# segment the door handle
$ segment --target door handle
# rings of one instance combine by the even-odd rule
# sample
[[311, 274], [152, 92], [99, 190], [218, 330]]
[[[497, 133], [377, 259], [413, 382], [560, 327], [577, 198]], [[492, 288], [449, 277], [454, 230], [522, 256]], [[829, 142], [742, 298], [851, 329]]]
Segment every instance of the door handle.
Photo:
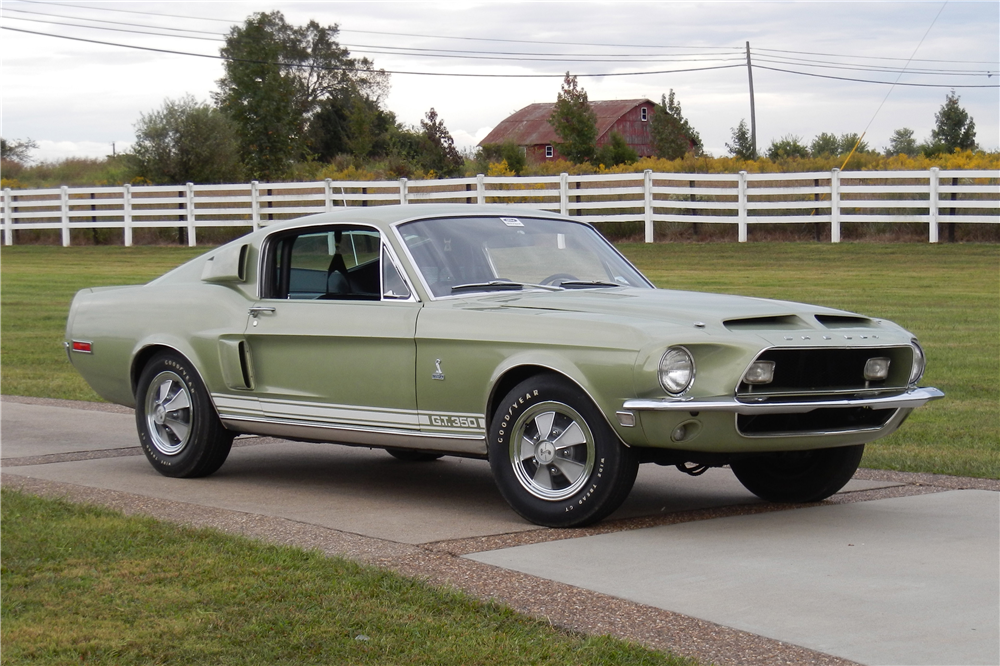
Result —
[[276, 308], [268, 306], [254, 306], [249, 308], [249, 315], [254, 318], [256, 318], [261, 314], [272, 314], [276, 312]]

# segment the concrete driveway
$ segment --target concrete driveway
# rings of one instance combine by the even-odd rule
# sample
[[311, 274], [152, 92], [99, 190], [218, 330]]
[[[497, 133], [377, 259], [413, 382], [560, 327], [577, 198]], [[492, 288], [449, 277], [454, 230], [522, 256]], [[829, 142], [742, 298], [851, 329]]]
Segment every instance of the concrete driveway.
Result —
[[172, 480], [156, 474], [138, 449], [131, 412], [111, 406], [6, 398], [0, 404], [0, 449], [4, 486], [91, 502], [350, 556], [492, 597], [572, 629], [610, 633], [718, 663], [927, 664], [1000, 664], [1000, 482], [862, 471], [840, 494], [823, 503], [794, 509], [762, 502], [744, 490], [727, 469], [714, 469], [695, 479], [670, 468], [644, 465], [628, 502], [604, 523], [584, 530], [542, 530], [513, 514], [496, 491], [486, 462], [453, 458], [427, 463], [403, 463], [380, 451], [249, 437], [240, 438], [224, 468], [208, 479]]

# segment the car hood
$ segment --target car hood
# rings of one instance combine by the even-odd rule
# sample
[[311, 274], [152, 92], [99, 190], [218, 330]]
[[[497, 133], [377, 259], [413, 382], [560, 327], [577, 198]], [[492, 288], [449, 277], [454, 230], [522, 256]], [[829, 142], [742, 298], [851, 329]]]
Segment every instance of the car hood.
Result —
[[654, 289], [613, 288], [609, 289], [583, 289], [552, 292], [530, 291], [479, 296], [466, 303], [465, 307], [499, 309], [520, 312], [550, 313], [565, 316], [579, 315], [581, 319], [605, 318], [647, 330], [669, 328], [697, 328], [707, 334], [729, 334], [742, 332], [755, 334], [774, 344], [786, 343], [792, 337], [801, 337], [801, 333], [881, 328], [883, 322], [845, 311], [794, 302], [710, 293]]

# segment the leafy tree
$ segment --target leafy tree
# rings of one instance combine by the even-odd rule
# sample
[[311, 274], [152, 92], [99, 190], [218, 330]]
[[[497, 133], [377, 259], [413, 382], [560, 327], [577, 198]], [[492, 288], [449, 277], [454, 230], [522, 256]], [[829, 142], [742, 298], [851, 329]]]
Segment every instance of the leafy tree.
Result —
[[772, 140], [767, 152], [767, 157], [772, 160], [787, 158], [804, 158], [809, 156], [809, 149], [801, 143], [801, 137], [789, 134], [784, 136], [780, 139]]
[[506, 162], [508, 168], [519, 176], [527, 165], [527, 159], [524, 150], [510, 139], [498, 144], [485, 144], [481, 146], [477, 158], [480, 170], [485, 173], [490, 163]]
[[[278, 179], [286, 172], [292, 161], [302, 155], [307, 147], [304, 139], [309, 122], [324, 109], [323, 103], [335, 96], [345, 100], [360, 96], [378, 102], [388, 85], [385, 72], [375, 71], [368, 59], [354, 60], [335, 40], [340, 29], [335, 25], [324, 27], [313, 21], [302, 27], [289, 25], [280, 11], [253, 14], [243, 25], [231, 29], [221, 53], [225, 60], [225, 72], [214, 97], [219, 106], [236, 124], [242, 158], [251, 178]], [[329, 127], [338, 114], [335, 109], [324, 118], [319, 127]], [[335, 133], [334, 144], [341, 139]]]
[[753, 147], [750, 132], [745, 119], [741, 119], [737, 127], [731, 129], [732, 133], [732, 144], [726, 142], [726, 148], [731, 155], [740, 159], [749, 160], [756, 159], [756, 153]]
[[578, 86], [577, 77], [567, 72], [549, 121], [556, 133], [563, 140], [559, 145], [560, 153], [575, 164], [591, 161], [596, 155], [597, 123], [596, 114], [590, 106], [586, 91]]
[[464, 165], [464, 160], [454, 145], [454, 141], [443, 121], [439, 118], [435, 109], [431, 108], [421, 122], [423, 134], [421, 162], [425, 169], [432, 170], [439, 175], [452, 175], [460, 171]]
[[952, 153], [957, 149], [973, 150], [977, 148], [975, 125], [974, 121], [959, 103], [959, 97], [953, 89], [946, 97], [946, 101], [935, 117], [936, 124], [931, 133], [931, 151]]
[[129, 157], [133, 169], [141, 176], [156, 184], [205, 183], [235, 182], [240, 179], [241, 168], [235, 131], [231, 121], [217, 109], [205, 103], [200, 103], [190, 94], [178, 100], [166, 100], [161, 109], [142, 115], [135, 126], [137, 140]]
[[904, 154], [910, 156], [918, 154], [919, 150], [917, 143], [914, 137], [914, 132], [912, 129], [903, 127], [894, 131], [890, 139], [890, 145], [885, 150], [885, 155], [888, 157]]
[[839, 141], [840, 155], [847, 155], [853, 151], [860, 154], [873, 152], [865, 141], [861, 140], [860, 136], [856, 133], [848, 133], [841, 135]]
[[675, 101], [675, 94], [672, 88], [669, 93], [669, 98], [665, 95], [661, 95], [661, 103], [654, 108], [653, 116], [651, 121], [650, 130], [653, 149], [656, 156], [667, 159], [679, 159], [689, 152], [699, 155], [703, 153], [703, 146], [699, 134], [694, 130], [683, 116], [679, 101]]
[[37, 143], [29, 138], [24, 140], [7, 140], [0, 137], [0, 159], [12, 161], [22, 165], [28, 165], [32, 160], [29, 152], [38, 148]]
[[840, 154], [841, 150], [840, 145], [840, 141], [835, 134], [823, 132], [816, 136], [811, 143], [809, 147], [811, 154], [818, 157], [823, 155], [832, 156]]
[[595, 156], [595, 162], [606, 167], [616, 166], [622, 164], [630, 164], [638, 161], [638, 154], [627, 142], [623, 135], [617, 132], [611, 132], [608, 143], [599, 148]]

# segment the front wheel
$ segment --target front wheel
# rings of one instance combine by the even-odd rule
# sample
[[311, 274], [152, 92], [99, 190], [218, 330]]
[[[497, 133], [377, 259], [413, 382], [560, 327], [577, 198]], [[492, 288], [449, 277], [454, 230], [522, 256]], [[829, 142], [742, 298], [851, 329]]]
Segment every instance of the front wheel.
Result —
[[597, 522], [616, 510], [628, 495], [635, 481], [639, 460], [637, 451], [624, 446], [591, 400], [576, 386], [555, 376], [545, 375], [528, 379], [517, 386], [505, 397], [491, 423], [489, 435], [489, 458], [494, 479], [503, 497], [518, 514], [536, 524], [552, 527], [575, 527]]
[[141, 447], [152, 466], [164, 476], [188, 478], [208, 476], [218, 470], [228, 457], [235, 433], [225, 429], [217, 415], [204, 386], [188, 360], [174, 353], [164, 353], [156, 356], [144, 367], [137, 386], [135, 415]]
[[745, 488], [762, 499], [773, 502], [792, 503], [818, 502], [835, 494], [852, 478], [860, 463], [864, 449], [863, 445], [811, 450], [772, 453], [735, 461], [729, 466]]

